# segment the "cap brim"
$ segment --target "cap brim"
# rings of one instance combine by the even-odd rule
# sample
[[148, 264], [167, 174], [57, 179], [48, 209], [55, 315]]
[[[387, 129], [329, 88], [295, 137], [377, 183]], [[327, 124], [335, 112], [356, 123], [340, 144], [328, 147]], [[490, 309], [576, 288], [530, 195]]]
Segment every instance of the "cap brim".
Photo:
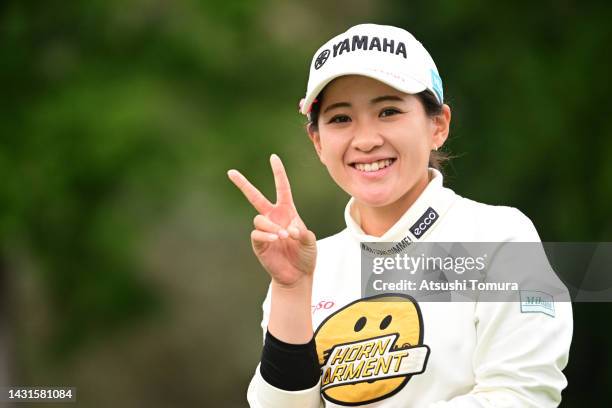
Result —
[[376, 69], [362, 68], [363, 69], [343, 70], [336, 72], [331, 72], [326, 76], [320, 79], [317, 85], [308, 92], [300, 111], [302, 114], [307, 115], [310, 110], [310, 106], [319, 93], [332, 81], [339, 77], [349, 75], [359, 75], [368, 77], [379, 81], [393, 88], [405, 93], [412, 94], [418, 93], [428, 89], [427, 85], [409, 76], [399, 76], [396, 74], [392, 74], [380, 69]]

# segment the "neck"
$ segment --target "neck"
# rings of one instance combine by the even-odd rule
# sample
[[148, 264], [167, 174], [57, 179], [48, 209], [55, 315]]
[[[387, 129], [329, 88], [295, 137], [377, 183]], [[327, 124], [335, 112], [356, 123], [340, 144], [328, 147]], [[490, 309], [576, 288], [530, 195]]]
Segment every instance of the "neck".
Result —
[[368, 206], [356, 200], [354, 205], [359, 213], [361, 222], [361, 229], [368, 235], [379, 237], [385, 234], [402, 216], [415, 202], [427, 186], [430, 180], [428, 170], [409, 191], [393, 203], [383, 206], [376, 207]]

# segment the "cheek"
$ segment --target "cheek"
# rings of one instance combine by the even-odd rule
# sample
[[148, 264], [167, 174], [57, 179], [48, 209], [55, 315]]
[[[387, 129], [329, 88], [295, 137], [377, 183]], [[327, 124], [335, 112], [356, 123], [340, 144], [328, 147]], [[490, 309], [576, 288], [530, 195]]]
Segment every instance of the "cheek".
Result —
[[324, 164], [328, 167], [338, 167], [343, 165], [343, 157], [346, 150], [344, 139], [340, 137], [335, 137], [338, 135], [321, 135], [321, 159]]
[[396, 143], [400, 144], [402, 147], [403, 154], [409, 158], [408, 164], [416, 166], [428, 161], [429, 159], [431, 140], [431, 135], [429, 132], [429, 128], [426, 123], [420, 123], [419, 126], [413, 126], [411, 131], [404, 133], [400, 139], [396, 139]]
[[423, 161], [429, 161], [429, 152], [427, 139], [424, 134], [414, 134], [411, 136], [405, 136], [402, 145], [400, 154], [406, 158], [403, 163], [411, 168], [420, 166]]

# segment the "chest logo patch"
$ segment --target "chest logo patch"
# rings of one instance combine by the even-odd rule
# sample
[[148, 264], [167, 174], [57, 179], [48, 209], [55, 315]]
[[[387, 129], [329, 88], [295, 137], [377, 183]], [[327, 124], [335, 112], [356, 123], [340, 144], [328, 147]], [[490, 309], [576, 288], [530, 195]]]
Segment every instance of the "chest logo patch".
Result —
[[321, 384], [321, 391], [324, 398], [333, 403], [350, 406], [374, 402], [390, 397], [401, 390], [408, 382], [413, 375], [424, 372], [430, 352], [429, 347], [423, 344], [423, 321], [419, 306], [412, 297], [400, 294], [383, 294], [358, 300], [347, 305], [325, 319], [318, 328], [315, 334], [319, 363], [322, 367]]
[[439, 215], [433, 208], [429, 207], [425, 212], [416, 222], [410, 229], [412, 233], [416, 238], [420, 238], [439, 218]]

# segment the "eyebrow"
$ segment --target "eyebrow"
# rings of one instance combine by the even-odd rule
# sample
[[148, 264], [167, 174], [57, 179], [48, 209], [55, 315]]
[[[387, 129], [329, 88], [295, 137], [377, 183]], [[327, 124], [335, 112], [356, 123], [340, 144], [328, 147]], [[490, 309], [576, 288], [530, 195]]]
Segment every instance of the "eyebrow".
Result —
[[[404, 101], [404, 99], [396, 95], [384, 95], [371, 99], [369, 104], [375, 104], [386, 101]], [[323, 113], [325, 113], [333, 109], [344, 107], [351, 107], [351, 104], [347, 102], [339, 102], [330, 105], [325, 109]]]

